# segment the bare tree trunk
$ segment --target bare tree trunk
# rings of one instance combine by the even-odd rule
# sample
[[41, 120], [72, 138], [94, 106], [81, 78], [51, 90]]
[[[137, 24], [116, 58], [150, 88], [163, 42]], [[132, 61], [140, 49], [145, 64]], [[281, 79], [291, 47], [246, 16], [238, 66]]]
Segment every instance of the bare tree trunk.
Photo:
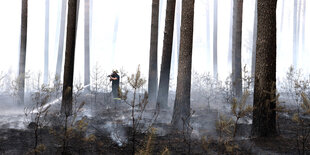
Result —
[[232, 64], [232, 57], [233, 59], [232, 53], [233, 49], [232, 51], [233, 37], [233, 21], [234, 23], [233, 18], [234, 8], [233, 10], [234, 6], [234, 0], [230, 0], [231, 4], [231, 10], [230, 14], [231, 12], [230, 23], [229, 38], [230, 38], [229, 42], [228, 53], [228, 63], [230, 68], [230, 64]]
[[181, 30], [181, 37], [180, 50], [178, 70], [177, 87], [173, 113], [171, 125], [178, 131], [184, 131], [184, 126], [186, 131], [190, 121], [190, 102], [191, 80], [192, 56], [193, 34], [194, 9], [194, 0], [182, 0], [182, 7]]
[[233, 7], [233, 24], [232, 43], [232, 76], [233, 88], [234, 96], [236, 96], [239, 100], [242, 95], [242, 75], [241, 56], [242, 36], [242, 20], [243, 0], [234, 0]]
[[61, 75], [63, 55], [64, 44], [65, 28], [66, 20], [67, 0], [62, 0], [61, 13], [60, 30], [59, 36], [58, 51], [57, 61], [56, 68], [56, 72], [55, 77], [60, 79]]
[[181, 1], [176, 1], [175, 16], [175, 25], [174, 29], [175, 33], [174, 32], [173, 49], [172, 55], [171, 72], [171, 76], [170, 76], [172, 80], [175, 80], [176, 78], [176, 73], [178, 61], [179, 52], [180, 40], [180, 31], [181, 9]]
[[[256, 55], [256, 48], [257, 32], [257, 0], [255, 0], [254, 18], [253, 34], [252, 52], [252, 59], [251, 74], [253, 78], [255, 75], [255, 71]], [[283, 17], [283, 14], [282, 15]]]
[[19, 99], [18, 100], [18, 104], [24, 104], [24, 100], [25, 74], [26, 55], [27, 36], [27, 28], [28, 10], [28, 0], [22, 0], [22, 5], [21, 24], [21, 29], [20, 44], [20, 48], [19, 67], [19, 71], [18, 94]]
[[161, 66], [160, 79], [158, 92], [157, 101], [157, 107], [158, 105], [160, 109], [162, 109], [168, 108], [168, 97], [170, 76], [171, 58], [172, 53], [173, 37], [174, 20], [175, 14], [175, 8], [176, 0], [167, 0], [167, 4], [166, 15], [164, 36], [163, 47], [162, 61]]
[[49, 0], [46, 0], [45, 13], [45, 44], [44, 61], [44, 84], [47, 84], [48, 83], [49, 67]]
[[296, 69], [298, 64], [298, 62], [297, 61], [299, 53], [299, 38], [298, 29], [299, 25], [298, 16], [298, 0], [294, 0], [294, 7], [293, 24], [293, 65]]
[[284, 10], [285, 6], [285, 2], [284, 4], [285, 0], [282, 0], [282, 7], [281, 5], [282, 9], [281, 12], [282, 10], [281, 15], [281, 19], [280, 30], [281, 34], [283, 31], [283, 27], [284, 15], [285, 11]]
[[77, 19], [77, 0], [69, 0], [68, 5], [69, 6], [68, 11], [67, 35], [66, 44], [65, 60], [64, 73], [63, 95], [62, 99], [61, 112], [67, 115], [71, 115], [72, 113], [72, 95], [73, 85], [74, 65], [74, 61], [75, 49], [76, 39]]
[[158, 77], [157, 60], [158, 40], [158, 32], [159, 8], [159, 0], [153, 0], [152, 3], [152, 12], [151, 31], [151, 35], [150, 50], [149, 69], [148, 87], [149, 99], [149, 103], [154, 104], [155, 104], [156, 100], [157, 89], [158, 81]]
[[119, 7], [117, 4], [117, 2], [120, 2], [120, 0], [113, 0], [116, 2], [112, 3], [115, 5], [113, 5], [115, 14], [114, 27], [113, 33], [112, 48], [112, 57], [110, 61], [111, 61], [112, 68], [113, 66], [114, 68], [117, 63], [117, 58], [115, 58], [116, 52], [116, 46], [118, 34], [119, 24], [119, 16], [120, 12]]
[[255, 78], [253, 110], [252, 136], [265, 137], [273, 136], [277, 134], [276, 125], [276, 110], [275, 112], [276, 105], [275, 101], [276, 93], [276, 11], [277, 1], [271, 0], [258, 0], [257, 6], [258, 16], [257, 40], [256, 67]]
[[217, 0], [214, 0], [214, 19], [213, 24], [214, 22], [213, 33], [213, 71], [214, 77], [217, 81], [218, 77], [218, 71], [217, 54], [217, 37], [218, 33], [217, 30], [218, 20], [217, 22], [218, 14], [218, 4]]
[[112, 63], [110, 63], [114, 66], [116, 63], [117, 65], [117, 62], [115, 58], [116, 52], [116, 46], [118, 31], [119, 16], [118, 13], [117, 13], [114, 24], [114, 28], [113, 33], [114, 31], [113, 35], [113, 39], [112, 46], [113, 46], [112, 49], [113, 47], [112, 52]]
[[306, 17], [306, 0], [303, 0], [303, 14], [302, 18], [303, 16], [302, 22], [303, 20], [301, 31], [302, 36], [301, 40], [302, 44], [301, 42], [302, 45], [302, 49], [304, 53], [305, 51], [305, 45], [306, 47], [305, 42], [305, 38], [306, 32], [305, 31]]
[[84, 81], [85, 91], [90, 91], [90, 85], [89, 87], [90, 81], [90, 38], [90, 18], [90, 0], [85, 0], [84, 19], [85, 20], [84, 23], [85, 24], [84, 27], [84, 62]]

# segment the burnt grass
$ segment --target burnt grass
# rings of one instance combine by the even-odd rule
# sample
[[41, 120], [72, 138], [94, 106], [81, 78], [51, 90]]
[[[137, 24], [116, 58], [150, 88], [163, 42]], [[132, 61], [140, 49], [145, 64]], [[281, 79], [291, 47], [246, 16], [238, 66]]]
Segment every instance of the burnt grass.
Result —
[[[142, 125], [140, 129], [136, 130], [136, 136], [135, 144], [136, 148], [135, 155], [141, 151], [145, 151], [148, 139], [151, 135], [150, 147], [149, 154], [162, 154], [167, 147], [169, 154], [298, 154], [296, 134], [296, 123], [292, 121], [293, 113], [281, 114], [278, 119], [279, 129], [279, 136], [268, 138], [256, 138], [250, 136], [251, 128], [251, 124], [238, 124], [237, 136], [233, 139], [229, 139], [224, 142], [219, 142], [218, 138], [218, 134], [215, 130], [214, 123], [217, 119], [218, 111], [204, 108], [192, 107], [196, 111], [191, 120], [196, 132], [193, 131], [190, 138], [181, 133], [175, 133], [169, 123], [163, 121], [152, 124], [153, 127], [159, 130], [152, 135], [147, 129], [149, 120], [142, 121]], [[86, 130], [82, 131], [75, 129], [72, 130], [73, 135], [68, 140], [67, 150], [66, 154], [132, 154], [132, 136], [133, 129], [130, 123], [130, 110], [127, 105], [121, 103], [105, 105], [99, 102], [91, 106], [87, 105], [84, 109], [92, 107], [93, 117], [89, 117], [82, 115], [77, 117], [77, 121], [82, 119], [87, 123]], [[0, 154], [29, 154], [34, 145], [34, 131], [27, 124], [25, 129], [16, 129], [0, 126]], [[40, 154], [62, 154], [62, 137], [54, 133], [62, 133], [63, 130], [61, 126], [54, 125], [50, 125], [39, 129], [39, 144], [44, 144], [45, 150]], [[310, 154], [308, 142], [305, 149], [305, 154]], [[145, 113], [152, 113], [153, 109], [148, 109]], [[171, 111], [164, 111], [163, 113], [171, 113]], [[120, 133], [113, 136], [111, 133]], [[94, 138], [90, 139], [91, 134]], [[160, 118], [157, 119], [165, 119], [164, 117]], [[114, 139], [121, 139], [119, 141]]]

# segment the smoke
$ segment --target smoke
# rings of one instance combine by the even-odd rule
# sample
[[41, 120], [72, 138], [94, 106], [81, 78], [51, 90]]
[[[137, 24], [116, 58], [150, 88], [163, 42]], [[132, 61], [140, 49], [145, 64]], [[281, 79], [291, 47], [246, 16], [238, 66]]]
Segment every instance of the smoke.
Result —
[[9, 96], [1, 94], [0, 95], [0, 107], [1, 105], [0, 114], [0, 128], [7, 128], [20, 129], [24, 129], [24, 115], [23, 108], [20, 106], [19, 106], [12, 104], [13, 98]]
[[120, 146], [121, 146], [125, 143], [127, 143], [127, 140], [126, 133], [123, 128], [116, 123], [114, 122], [108, 121], [108, 123], [107, 121], [103, 127], [106, 131], [110, 133], [110, 138]]

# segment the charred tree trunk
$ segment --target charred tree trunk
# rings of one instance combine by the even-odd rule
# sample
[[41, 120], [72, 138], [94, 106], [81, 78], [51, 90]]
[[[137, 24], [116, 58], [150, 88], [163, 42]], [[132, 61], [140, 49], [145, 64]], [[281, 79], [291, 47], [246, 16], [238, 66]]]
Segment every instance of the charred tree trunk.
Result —
[[22, 5], [21, 24], [21, 29], [20, 44], [20, 48], [19, 65], [19, 69], [18, 90], [18, 94], [19, 100], [18, 98], [18, 103], [23, 105], [24, 104], [24, 100], [25, 74], [26, 56], [27, 35], [27, 28], [28, 10], [28, 0], [22, 0]]
[[181, 35], [180, 50], [178, 70], [177, 87], [173, 113], [171, 125], [178, 131], [187, 130], [190, 120], [190, 102], [191, 80], [192, 56], [193, 32], [194, 8], [194, 0], [182, 0], [182, 7], [181, 30]]
[[85, 91], [90, 91], [90, 85], [89, 87], [90, 81], [90, 32], [89, 34], [90, 30], [90, 0], [85, 0], [84, 19], [84, 53], [84, 81]]
[[254, 18], [253, 34], [253, 38], [252, 51], [252, 60], [251, 73], [252, 77], [255, 77], [255, 71], [256, 55], [256, 48], [257, 32], [257, 0], [255, 0]]
[[214, 0], [214, 18], [213, 25], [214, 23], [213, 32], [213, 69], [214, 79], [218, 80], [218, 71], [217, 54], [217, 34], [218, 34], [217, 30], [218, 20], [217, 22], [218, 14], [218, 4], [217, 0]]
[[254, 92], [253, 113], [252, 134], [253, 136], [264, 137], [268, 137], [273, 136], [277, 134], [276, 125], [276, 110], [275, 112], [276, 105], [275, 101], [276, 95], [276, 34], [276, 7], [277, 1], [269, 0], [258, 0], [257, 7], [258, 14], [257, 43], [256, 64], [255, 81]]
[[62, 99], [61, 112], [67, 115], [71, 115], [72, 113], [72, 95], [73, 85], [74, 65], [74, 60], [75, 50], [76, 38], [77, 18], [77, 0], [69, 0], [68, 5], [69, 6], [68, 11], [68, 17], [67, 32], [66, 47], [65, 58], [64, 75], [63, 94]]
[[158, 83], [158, 74], [157, 61], [158, 41], [158, 32], [159, 8], [159, 0], [153, 0], [152, 3], [152, 12], [151, 31], [151, 35], [150, 50], [149, 69], [148, 87], [149, 99], [149, 103], [154, 104], [155, 104], [156, 100], [157, 87]]
[[64, 43], [65, 30], [66, 18], [67, 0], [62, 0], [61, 13], [60, 30], [59, 34], [58, 51], [57, 62], [56, 67], [56, 71], [55, 78], [56, 78], [60, 79], [61, 75], [63, 55]]
[[168, 106], [168, 101], [169, 83], [170, 77], [171, 57], [172, 53], [173, 37], [174, 20], [175, 14], [175, 8], [176, 0], [167, 0], [167, 4], [166, 15], [164, 36], [163, 47], [162, 61], [161, 66], [160, 79], [158, 92], [157, 101], [157, 105], [160, 109], [167, 108]]
[[233, 88], [234, 96], [238, 98], [239, 99], [242, 95], [242, 75], [241, 56], [242, 36], [242, 16], [243, 4], [243, 0], [234, 0], [233, 7], [233, 24], [232, 43], [232, 76]]
[[44, 84], [47, 84], [48, 83], [49, 67], [49, 0], [46, 0], [45, 13], [45, 44], [44, 61]]

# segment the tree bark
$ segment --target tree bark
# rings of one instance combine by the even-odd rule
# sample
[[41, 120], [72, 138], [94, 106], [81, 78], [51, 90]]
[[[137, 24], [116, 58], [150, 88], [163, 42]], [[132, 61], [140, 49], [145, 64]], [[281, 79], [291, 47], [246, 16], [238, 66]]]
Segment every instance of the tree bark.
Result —
[[73, 85], [74, 65], [74, 60], [75, 50], [76, 38], [77, 18], [77, 0], [69, 0], [68, 5], [69, 6], [68, 11], [67, 35], [66, 44], [65, 60], [64, 73], [64, 74], [63, 94], [62, 99], [61, 112], [67, 115], [71, 115], [72, 113], [72, 95]]
[[275, 112], [276, 105], [275, 101], [276, 93], [276, 32], [276, 11], [277, 1], [271, 0], [258, 0], [257, 6], [258, 16], [257, 40], [256, 61], [256, 65], [254, 93], [253, 111], [252, 136], [264, 137], [268, 137], [273, 136], [277, 134], [276, 125], [276, 110]]
[[157, 89], [158, 81], [158, 74], [157, 61], [158, 41], [158, 32], [159, 8], [159, 0], [153, 0], [152, 3], [152, 12], [151, 31], [151, 36], [150, 49], [149, 68], [148, 87], [149, 99], [149, 103], [151, 104], [155, 104], [156, 100]]
[[28, 0], [22, 0], [22, 5], [21, 24], [21, 30], [20, 43], [20, 47], [19, 66], [19, 77], [18, 82], [18, 95], [19, 99], [18, 100], [18, 104], [24, 105], [24, 100], [25, 74], [26, 56], [27, 35], [27, 28], [28, 10]]
[[217, 30], [218, 20], [217, 22], [218, 14], [218, 4], [217, 0], [214, 0], [214, 18], [213, 25], [214, 23], [213, 32], [213, 69], [214, 79], [218, 80], [218, 71], [217, 54], [217, 37], [218, 33]]
[[190, 102], [191, 80], [192, 56], [193, 34], [194, 9], [194, 0], [182, 0], [182, 7], [181, 30], [181, 37], [180, 50], [178, 70], [177, 87], [173, 113], [171, 125], [178, 131], [181, 131], [185, 129], [186, 131], [190, 121]]
[[84, 53], [84, 81], [85, 91], [90, 91], [90, 85], [89, 87], [90, 81], [90, 32], [90, 0], [85, 0], [84, 19]]
[[64, 43], [65, 30], [66, 18], [67, 0], [62, 0], [61, 13], [60, 30], [59, 34], [58, 53], [57, 59], [56, 70], [55, 78], [59, 78], [60, 80], [61, 75], [63, 55]]
[[242, 95], [242, 75], [241, 56], [242, 36], [242, 20], [243, 0], [234, 0], [233, 7], [233, 24], [232, 43], [232, 76], [233, 88], [234, 96], [240, 99]]
[[253, 36], [252, 51], [252, 58], [251, 73], [252, 77], [255, 77], [255, 70], [256, 54], [256, 48], [257, 32], [257, 0], [255, 0], [254, 18], [253, 32]]
[[171, 57], [172, 53], [173, 37], [173, 33], [175, 12], [175, 8], [176, 0], [167, 0], [166, 18], [165, 23], [164, 39], [163, 44], [162, 62], [161, 65], [160, 79], [158, 92], [157, 101], [157, 107], [158, 105], [160, 109], [168, 108], [168, 101], [169, 85], [170, 77]]

